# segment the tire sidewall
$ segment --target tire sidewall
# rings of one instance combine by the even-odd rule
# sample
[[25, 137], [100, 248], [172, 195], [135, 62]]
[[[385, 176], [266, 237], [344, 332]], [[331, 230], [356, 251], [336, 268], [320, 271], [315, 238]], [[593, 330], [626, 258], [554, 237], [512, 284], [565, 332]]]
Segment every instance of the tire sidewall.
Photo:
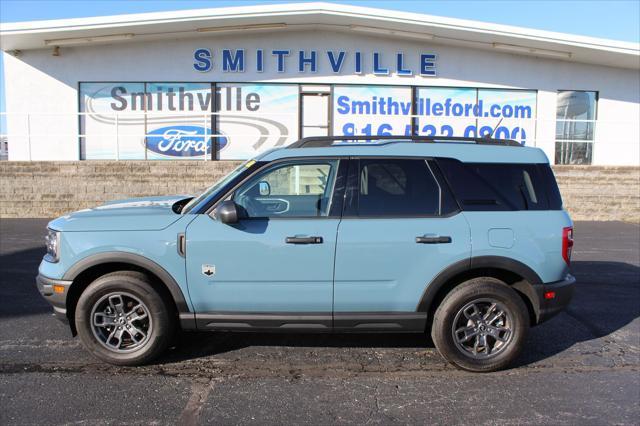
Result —
[[[133, 274], [124, 274], [114, 273], [99, 278], [87, 287], [79, 299], [75, 313], [75, 322], [78, 333], [83, 344], [88, 351], [98, 358], [109, 363], [117, 365], [137, 365], [146, 363], [157, 356], [165, 347], [170, 334], [171, 327], [169, 313], [163, 300], [143, 276], [137, 276]], [[117, 353], [106, 348], [98, 341], [91, 328], [91, 312], [95, 304], [104, 296], [114, 292], [124, 292], [129, 293], [141, 300], [147, 307], [153, 324], [150, 336], [143, 346], [131, 352], [125, 353]]]
[[[527, 309], [520, 297], [515, 291], [499, 280], [487, 278], [481, 278], [468, 281], [455, 288], [443, 301], [436, 312], [432, 333], [432, 337], [437, 348], [441, 355], [456, 366], [465, 370], [477, 372], [498, 370], [506, 367], [514, 361], [520, 354], [524, 345], [529, 326], [529, 319]], [[513, 336], [507, 347], [500, 353], [493, 357], [485, 359], [476, 359], [467, 355], [456, 345], [452, 331], [454, 321], [457, 313], [468, 303], [483, 298], [493, 299], [502, 304], [506, 309], [513, 323], [512, 331]]]

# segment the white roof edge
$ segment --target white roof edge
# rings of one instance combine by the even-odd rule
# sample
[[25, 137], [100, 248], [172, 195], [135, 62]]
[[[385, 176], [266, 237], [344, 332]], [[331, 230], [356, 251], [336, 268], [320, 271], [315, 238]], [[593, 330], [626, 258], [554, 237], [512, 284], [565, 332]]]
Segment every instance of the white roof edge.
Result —
[[56, 32], [116, 28], [130, 25], [147, 25], [196, 21], [219, 18], [268, 17], [320, 13], [373, 19], [382, 22], [408, 23], [428, 27], [436, 27], [469, 32], [478, 32], [499, 35], [533, 41], [549, 42], [590, 49], [601, 49], [623, 54], [640, 55], [640, 43], [629, 42], [519, 27], [507, 25], [398, 11], [321, 2], [297, 3], [184, 10], [94, 17], [7, 23], [0, 23], [0, 36], [44, 33], [52, 31]]

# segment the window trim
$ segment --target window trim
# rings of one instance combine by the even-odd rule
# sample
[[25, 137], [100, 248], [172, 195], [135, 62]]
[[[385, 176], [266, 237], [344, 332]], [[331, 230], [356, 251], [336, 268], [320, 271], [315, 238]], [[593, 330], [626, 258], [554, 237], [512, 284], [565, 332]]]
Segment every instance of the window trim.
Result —
[[307, 219], [340, 219], [342, 211], [342, 200], [345, 188], [338, 185], [342, 182], [340, 178], [345, 176], [347, 172], [348, 161], [348, 157], [332, 156], [315, 156], [311, 157], [287, 157], [265, 163], [239, 182], [231, 187], [217, 200], [209, 207], [205, 213], [213, 220], [217, 220], [212, 216], [219, 204], [233, 196], [236, 191], [248, 181], [266, 169], [284, 163], [299, 162], [312, 163], [315, 161], [338, 161], [332, 192], [330, 208], [328, 215], [324, 216], [302, 216], [258, 217], [240, 218], [240, 221], [251, 220], [286, 220], [291, 219], [296, 220]]
[[[350, 157], [349, 173], [347, 179], [347, 183], [343, 198], [345, 198], [342, 219], [394, 219], [407, 218], [411, 219], [416, 218], [448, 218], [459, 214], [461, 211], [458, 201], [450, 189], [447, 182], [440, 181], [439, 174], [444, 180], [442, 173], [434, 173], [432, 166], [434, 163], [434, 157], [410, 156], [405, 156], [373, 155], [371, 156], [356, 156]], [[404, 214], [382, 215], [360, 215], [358, 209], [358, 204], [353, 202], [353, 197], [359, 197], [359, 188], [360, 160], [364, 159], [410, 160], [420, 160], [424, 161], [427, 167], [438, 187], [438, 214]], [[445, 214], [442, 214], [443, 198], [443, 186], [445, 186], [450, 194], [457, 208]]]

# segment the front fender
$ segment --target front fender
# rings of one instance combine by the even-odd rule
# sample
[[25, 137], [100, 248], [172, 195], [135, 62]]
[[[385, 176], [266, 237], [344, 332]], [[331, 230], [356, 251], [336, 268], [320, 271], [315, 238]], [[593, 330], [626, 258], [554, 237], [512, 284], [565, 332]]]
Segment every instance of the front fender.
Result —
[[63, 277], [63, 280], [70, 281], [74, 281], [79, 275], [93, 267], [113, 263], [121, 263], [136, 266], [148, 270], [160, 279], [170, 292], [175, 303], [179, 313], [186, 313], [191, 311], [190, 306], [179, 284], [170, 273], [157, 263], [152, 260], [137, 254], [125, 252], [117, 252], [103, 252], [86, 257], [79, 261], [69, 268]]

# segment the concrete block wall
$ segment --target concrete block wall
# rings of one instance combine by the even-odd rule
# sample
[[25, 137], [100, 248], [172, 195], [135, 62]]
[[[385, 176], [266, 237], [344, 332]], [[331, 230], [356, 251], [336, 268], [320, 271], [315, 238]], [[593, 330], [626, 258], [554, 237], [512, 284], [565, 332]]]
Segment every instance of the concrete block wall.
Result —
[[578, 220], [611, 221], [616, 220], [640, 223], [640, 167], [612, 166], [554, 166], [553, 169], [560, 188], [565, 208], [570, 212], [573, 219]]
[[0, 162], [0, 217], [56, 217], [75, 210], [96, 206], [107, 201], [142, 196], [181, 194], [197, 194], [234, 169], [241, 162], [231, 161], [81, 161], [57, 162], [5, 162]]
[[[15, 162], [1, 161], [0, 166], [0, 218], [31, 217], [56, 217], [71, 211], [98, 205], [106, 201], [141, 196], [176, 194], [194, 194], [209, 186], [237, 166], [238, 161], [104, 161], [42, 162]], [[562, 193], [565, 206], [576, 220], [620, 220], [640, 223], [640, 167], [568, 166], [555, 166], [554, 170]]]

